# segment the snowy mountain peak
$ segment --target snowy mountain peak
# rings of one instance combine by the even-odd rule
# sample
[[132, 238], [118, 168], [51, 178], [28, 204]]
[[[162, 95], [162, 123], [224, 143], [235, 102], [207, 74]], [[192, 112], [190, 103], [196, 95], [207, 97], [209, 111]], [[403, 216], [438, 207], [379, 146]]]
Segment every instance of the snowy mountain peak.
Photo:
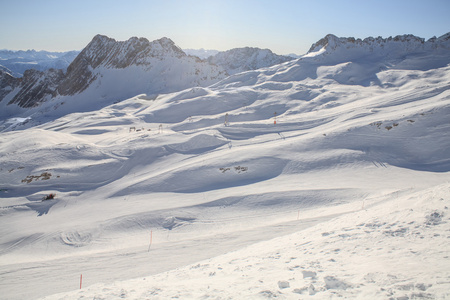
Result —
[[208, 58], [208, 62], [224, 67], [227, 72], [231, 75], [241, 72], [267, 67], [283, 63], [291, 60], [295, 58], [275, 54], [271, 50], [267, 49], [254, 48], [250, 47], [243, 48], [237, 48], [222, 52]]
[[99, 43], [103, 43], [111, 41], [111, 42], [115, 42], [115, 39], [109, 37], [101, 34], [98, 34], [94, 36], [92, 40], [88, 46], [91, 44]]
[[[126, 41], [118, 41], [103, 35], [96, 35], [93, 39], [73, 62], [75, 66], [84, 61], [88, 62], [91, 67], [96, 68], [101, 64], [106, 67], [115, 68], [124, 68], [134, 64], [138, 65], [143, 64], [148, 64], [145, 58], [152, 57], [162, 57], [167, 55], [179, 57], [185, 56], [185, 54], [180, 48], [176, 46], [174, 42], [168, 38], [163, 38], [150, 42], [145, 38], [132, 37]], [[71, 65], [68, 69], [68, 74], [75, 67]]]
[[186, 53], [179, 47], [169, 38], [165, 37], [162, 38], [154, 41], [150, 44], [152, 51], [148, 53], [154, 56], [171, 54], [169, 55], [175, 56], [179, 58], [186, 56]]
[[154, 41], [155, 42], [156, 42], [165, 47], [171, 47], [175, 46], [176, 48], [182, 50], [177, 46], [176, 46], [174, 42], [169, 38], [165, 37], [163, 37], [159, 39]]
[[[202, 74], [198, 66], [195, 66], [196, 62], [188, 57], [171, 39], [164, 37], [160, 39], [150, 42], [145, 38], [132, 37], [126, 41], [119, 41], [100, 35], [96, 35], [93, 39], [68, 68], [66, 80], [61, 85], [58, 89], [61, 95], [72, 95], [80, 92], [84, 90], [96, 79], [105, 75], [107, 69], [124, 69], [133, 66], [140, 66], [147, 74], [143, 74], [144, 78], [148, 78], [149, 82], [143, 82], [142, 78], [136, 78], [137, 82], [141, 81], [146, 88], [135, 90], [128, 86], [130, 95], [148, 92], [148, 86], [154, 87], [156, 92], [161, 92], [164, 88], [166, 84], [162, 82], [158, 83], [156, 88], [150, 83], [158, 80], [151, 75], [158, 76], [162, 73], [166, 73], [165, 69], [170, 69], [172, 64], [177, 64], [184, 60], [188, 61], [193, 64], [190, 69], [194, 74], [195, 79], [185, 76], [189, 80], [195, 80], [191, 83], [195, 86], [200, 85], [204, 85], [199, 81], [210, 82], [210, 76], [217, 78], [221, 78], [225, 76], [214, 66], [209, 66], [208, 74]], [[183, 83], [180, 88], [185, 88], [191, 86]], [[159, 80], [164, 80], [169, 79], [162, 76]], [[151, 69], [155, 69], [156, 74], [152, 74]], [[201, 63], [203, 67], [207, 64]]]

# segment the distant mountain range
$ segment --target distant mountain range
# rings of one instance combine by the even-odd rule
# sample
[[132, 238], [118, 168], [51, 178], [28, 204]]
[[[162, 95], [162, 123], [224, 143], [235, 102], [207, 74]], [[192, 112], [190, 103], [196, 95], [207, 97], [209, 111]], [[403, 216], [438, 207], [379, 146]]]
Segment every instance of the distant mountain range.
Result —
[[[202, 87], [207, 86], [238, 72], [270, 66], [294, 59], [290, 57], [279, 56], [266, 49], [244, 48], [220, 52], [204, 61], [196, 56], [188, 55], [171, 40], [164, 38], [151, 42], [144, 38], [133, 37], [123, 42], [98, 34], [80, 53], [72, 52], [56, 54], [51, 52], [21, 51], [3, 51], [1, 55], [10, 63], [0, 69], [0, 107], [4, 107], [3, 117], [7, 117], [18, 108], [31, 108], [55, 98], [61, 99], [61, 103], [67, 103], [67, 98], [86, 94], [81, 98], [97, 99], [96, 101], [105, 104], [144, 93], [153, 99], [158, 94], [178, 91], [190, 87]], [[22, 77], [16, 76], [24, 65], [24, 61], [32, 62], [27, 66], [40, 66], [23, 71]], [[69, 57], [78, 54], [69, 65]], [[60, 68], [54, 67], [63, 62], [67, 62]]]
[[[0, 120], [38, 112], [46, 115], [55, 113], [59, 116], [73, 111], [98, 109], [106, 105], [141, 94], [146, 94], [148, 99], [154, 99], [160, 94], [170, 93], [193, 87], [206, 87], [237, 73], [269, 67], [290, 61], [292, 57], [276, 55], [268, 49], [250, 48], [240, 48], [217, 53], [205, 59], [187, 54], [168, 38], [163, 38], [150, 42], [146, 39], [133, 37], [126, 41], [118, 41], [102, 35], [97, 35], [76, 57], [66, 68], [52, 68], [42, 71], [34, 69], [25, 70], [21, 78], [16, 77], [6, 67], [0, 68]], [[330, 34], [313, 44], [309, 52], [300, 59], [321, 54], [321, 64], [329, 60], [333, 65], [338, 61], [344, 62], [351, 59], [352, 63], [346, 66], [347, 71], [336, 75], [333, 79], [363, 85], [376, 84], [377, 80], [374, 70], [388, 68], [390, 63], [396, 63], [398, 67], [411, 68], [408, 55], [421, 55], [428, 58], [423, 60], [414, 59], [414, 68], [424, 69], [436, 67], [444, 61], [439, 56], [448, 55], [450, 34], [427, 40], [410, 35], [386, 38], [367, 38], [363, 40], [352, 38], [339, 38]], [[25, 51], [19, 52], [3, 51], [4, 62], [18, 60], [14, 55], [22, 55], [23, 60], [54, 61], [50, 65], [56, 65], [62, 61], [68, 61], [76, 52], [55, 55], [48, 52]], [[302, 68], [295, 76], [317, 76]], [[283, 80], [291, 81], [293, 74], [280, 74], [276, 76], [287, 77]]]
[[[301, 57], [292, 53], [286, 56], [277, 55], [268, 49], [252, 48], [246, 47], [244, 48], [237, 48], [225, 51], [198, 49], [182, 49], [185, 54], [192, 56], [196, 56], [203, 60], [209, 60], [222, 67], [234, 74], [241, 70], [249, 70], [254, 68], [259, 65], [267, 66], [275, 64], [280, 61], [289, 60]], [[0, 70], [8, 73], [15, 77], [22, 77], [27, 69], [32, 69], [40, 71], [45, 71], [49, 69], [62, 69], [64, 72], [81, 51], [54, 52], [30, 50], [24, 51], [0, 50]]]
[[44, 71], [50, 69], [50, 68], [66, 70], [66, 69], [79, 53], [80, 51], [57, 52], [41, 51], [32, 50], [22, 51], [0, 50], [0, 69], [9, 73], [15, 77], [22, 77], [25, 71], [29, 69], [34, 69], [40, 71]]

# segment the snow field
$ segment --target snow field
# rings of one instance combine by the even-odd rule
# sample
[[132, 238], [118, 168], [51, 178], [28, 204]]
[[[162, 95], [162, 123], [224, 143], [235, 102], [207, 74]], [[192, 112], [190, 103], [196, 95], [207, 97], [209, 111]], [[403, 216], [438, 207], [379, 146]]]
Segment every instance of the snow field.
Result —
[[[381, 68], [375, 59], [364, 62], [371, 67], [361, 67], [361, 61], [333, 60], [327, 51], [274, 67], [237, 74], [207, 88], [197, 87], [166, 95], [142, 94], [97, 110], [85, 106], [98, 96], [93, 92], [79, 103], [81, 113], [63, 114], [70, 106], [49, 107], [49, 111], [32, 115], [27, 123], [18, 122], [0, 135], [0, 289], [7, 299], [40, 298], [58, 299], [89, 298], [251, 298], [345, 297], [350, 298], [448, 298], [448, 185], [450, 168], [448, 115], [450, 104], [448, 63], [435, 62], [436, 69], [410, 69], [416, 65], [412, 55], [399, 69], [392, 65]], [[57, 193], [54, 200], [41, 201], [48, 193]], [[81, 273], [84, 289], [78, 290]]]
[[232, 298], [239, 297], [261, 299], [276, 297], [281, 299], [345, 297], [358, 299], [391, 298], [431, 298], [444, 299], [449, 297], [448, 228], [448, 194], [449, 184], [445, 184], [418, 192], [410, 191], [400, 196], [396, 193], [385, 196], [383, 201], [340, 216], [295, 233], [255, 244], [217, 257], [153, 276], [106, 284], [97, 284], [79, 291], [46, 297], [43, 299], [64, 299], [101, 297], [111, 299], [140, 299], [144, 298], [163, 299], [172, 297], [183, 298]]

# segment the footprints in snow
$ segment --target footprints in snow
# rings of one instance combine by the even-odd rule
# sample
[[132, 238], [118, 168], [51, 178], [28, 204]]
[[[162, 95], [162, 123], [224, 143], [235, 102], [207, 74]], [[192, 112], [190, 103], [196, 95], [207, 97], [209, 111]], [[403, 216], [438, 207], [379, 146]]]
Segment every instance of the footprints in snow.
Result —
[[93, 238], [91, 233], [82, 233], [77, 231], [75, 232], [66, 232], [61, 234], [60, 238], [63, 244], [74, 247], [82, 247], [87, 245], [91, 242]]
[[226, 168], [222, 167], [218, 169], [223, 173], [224, 173], [233, 169], [235, 172], [239, 174], [239, 173], [248, 171], [248, 167], [245, 167], [237, 166], [232, 168], [228, 167], [224, 167]]
[[178, 227], [191, 223], [196, 220], [196, 218], [182, 217], [177, 217], [171, 216], [173, 217], [168, 217], [163, 221], [162, 226], [162, 227], [166, 229], [171, 230]]

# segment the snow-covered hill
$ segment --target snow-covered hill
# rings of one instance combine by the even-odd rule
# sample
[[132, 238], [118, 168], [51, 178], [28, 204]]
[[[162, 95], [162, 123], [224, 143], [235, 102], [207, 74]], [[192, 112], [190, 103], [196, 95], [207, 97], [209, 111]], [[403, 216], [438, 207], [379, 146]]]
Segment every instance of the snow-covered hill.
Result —
[[[0, 133], [0, 290], [6, 299], [40, 298], [57, 299], [103, 298], [107, 299], [228, 298], [260, 298], [277, 297], [283, 299], [343, 297], [359, 299], [420, 298], [450, 298], [449, 196], [450, 164], [450, 54], [447, 37], [416, 43], [411, 49], [391, 38], [369, 46], [352, 42], [333, 43], [337, 38], [328, 36], [300, 59], [272, 67], [236, 74], [208, 87], [196, 87], [150, 99], [145, 95], [138, 95], [95, 111], [69, 114], [47, 123], [21, 130]], [[384, 56], [380, 50], [399, 46]], [[51, 193], [56, 193], [55, 199], [41, 201]], [[18, 124], [28, 120], [9, 120]]]
[[55, 52], [30, 50], [24, 51], [0, 50], [0, 67], [2, 66], [8, 69], [11, 75], [15, 77], [22, 77], [25, 71], [29, 69], [32, 69], [40, 71], [45, 71], [49, 69], [61, 69], [65, 71], [66, 69], [79, 53], [79, 51]]
[[246, 71], [254, 70], [280, 64], [295, 59], [292, 57], [284, 56], [275, 54], [268, 49], [246, 47], [244, 48], [237, 48], [226, 51], [220, 52], [212, 56], [208, 57], [208, 61], [213, 64], [223, 67], [230, 75]]

